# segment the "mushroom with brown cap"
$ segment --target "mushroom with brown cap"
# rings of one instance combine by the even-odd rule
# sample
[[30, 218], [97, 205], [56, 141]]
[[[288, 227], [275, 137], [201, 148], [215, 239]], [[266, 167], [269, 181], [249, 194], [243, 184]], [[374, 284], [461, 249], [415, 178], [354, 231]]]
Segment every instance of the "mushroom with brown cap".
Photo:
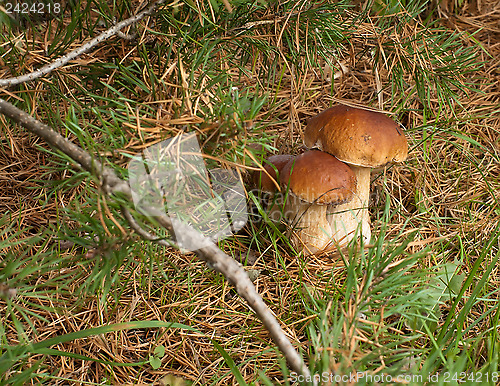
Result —
[[401, 162], [406, 159], [408, 152], [408, 144], [405, 136], [398, 124], [382, 113], [343, 105], [338, 105], [324, 111], [316, 116], [308, 120], [304, 136], [305, 145], [309, 148], [316, 147], [335, 156], [340, 160], [350, 165], [357, 179], [357, 187], [355, 198], [349, 203], [336, 208], [336, 212], [342, 211], [351, 213], [351, 224], [353, 228], [348, 230], [353, 236], [360, 221], [362, 224], [361, 231], [365, 240], [369, 240], [371, 235], [368, 210], [370, 187], [370, 174], [371, 168], [382, 167], [392, 162]]
[[327, 205], [338, 205], [346, 202], [351, 199], [356, 188], [356, 179], [351, 169], [332, 155], [318, 150], [310, 150], [296, 157], [284, 166], [280, 175], [281, 185], [289, 188], [289, 196], [285, 205], [285, 216], [294, 224], [296, 231], [292, 237], [292, 242], [299, 251], [304, 250], [308, 254], [323, 250], [334, 244], [338, 235], [333, 231], [327, 219]]
[[279, 222], [281, 218], [281, 213], [282, 209], [280, 204], [283, 204], [282, 193], [277, 193], [277, 189], [279, 186], [279, 175], [284, 166], [295, 157], [291, 155], [273, 155], [266, 159], [264, 163], [265, 164], [263, 170], [256, 172], [253, 176], [253, 182], [261, 191], [269, 194], [270, 198], [267, 202], [268, 217], [274, 221]]

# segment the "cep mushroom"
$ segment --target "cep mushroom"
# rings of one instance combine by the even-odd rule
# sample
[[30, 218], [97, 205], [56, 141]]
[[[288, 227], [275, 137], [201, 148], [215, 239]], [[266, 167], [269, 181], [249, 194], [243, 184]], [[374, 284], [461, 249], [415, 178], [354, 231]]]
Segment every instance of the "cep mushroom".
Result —
[[281, 174], [281, 171], [288, 162], [295, 157], [291, 155], [272, 155], [265, 161], [264, 170], [259, 172], [255, 173], [253, 177], [254, 183], [261, 191], [269, 194], [270, 198], [266, 203], [267, 205], [268, 215], [270, 219], [276, 222], [279, 222], [281, 218], [281, 209], [280, 204], [282, 204], [282, 200], [277, 199], [283, 196], [281, 195], [277, 195], [276, 191], [279, 184], [279, 178], [278, 174]]
[[[362, 223], [361, 230], [364, 240], [369, 241], [371, 234], [368, 210], [370, 187], [370, 176], [371, 168], [382, 167], [392, 162], [402, 162], [407, 158], [408, 150], [408, 144], [402, 129], [392, 119], [381, 113], [342, 105], [338, 105], [324, 111], [316, 116], [308, 120], [304, 135], [305, 145], [309, 148], [316, 147], [333, 155], [343, 162], [347, 163], [353, 170], [357, 180], [357, 187], [355, 198], [349, 203], [336, 208], [336, 212], [345, 212], [341, 226], [351, 223], [351, 229], [346, 229], [353, 237], [359, 224]], [[332, 220], [332, 225], [336, 226], [336, 222]]]
[[336, 242], [336, 235], [333, 231], [327, 219], [327, 205], [338, 205], [349, 201], [353, 196], [356, 186], [356, 179], [351, 169], [332, 155], [318, 150], [310, 150], [296, 157], [284, 166], [280, 175], [280, 183], [288, 188], [289, 196], [285, 205], [285, 216], [294, 225], [296, 230], [291, 239], [294, 246], [300, 251], [304, 250], [307, 255], [324, 250]]

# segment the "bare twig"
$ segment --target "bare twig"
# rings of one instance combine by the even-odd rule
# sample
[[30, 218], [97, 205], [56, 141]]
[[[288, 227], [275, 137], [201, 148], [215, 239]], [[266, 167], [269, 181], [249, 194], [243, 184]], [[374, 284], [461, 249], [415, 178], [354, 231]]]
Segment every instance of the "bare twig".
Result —
[[127, 208], [121, 205], [121, 210], [124, 217], [135, 232], [144, 239], [150, 241], [156, 242], [160, 245], [168, 247], [172, 246], [172, 243], [165, 239], [157, 237], [149, 232], [143, 228], [141, 226], [135, 219]]
[[[234, 285], [239, 295], [244, 298], [260, 319], [278, 347], [287, 360], [291, 369], [299, 374], [304, 375], [305, 379], [311, 379], [309, 369], [286, 336], [278, 321], [257, 292], [252, 282], [243, 268], [233, 259], [222, 251], [212, 242], [207, 243], [208, 239], [190, 226], [175, 219], [168, 217], [163, 213], [154, 213], [154, 220], [169, 231], [173, 236], [173, 229], [184, 237], [197, 245], [209, 245], [195, 251], [199, 258], [224, 275], [230, 283]], [[108, 195], [121, 194], [131, 203], [132, 195], [129, 184], [118, 177], [113, 170], [105, 166], [85, 151], [62, 136], [47, 125], [40, 122], [8, 102], [0, 98], [0, 113], [8, 117], [31, 132], [42, 138], [49, 144], [73, 159], [80, 167], [89, 172], [98, 179], [103, 191]], [[167, 240], [158, 239], [145, 230], [135, 221], [126, 208], [122, 208], [123, 214], [133, 229], [144, 239], [155, 241], [163, 245], [169, 245]]]
[[56, 60], [31, 73], [7, 79], [0, 79], [0, 87], [7, 87], [31, 81], [48, 74], [54, 70], [66, 64], [70, 61], [87, 52], [97, 45], [116, 34], [119, 34], [120, 30], [139, 21], [146, 16], [151, 15], [156, 9], [159, 6], [166, 2], [168, 0], [158, 0], [137, 14], [127, 19], [122, 21], [105, 31], [95, 38]]

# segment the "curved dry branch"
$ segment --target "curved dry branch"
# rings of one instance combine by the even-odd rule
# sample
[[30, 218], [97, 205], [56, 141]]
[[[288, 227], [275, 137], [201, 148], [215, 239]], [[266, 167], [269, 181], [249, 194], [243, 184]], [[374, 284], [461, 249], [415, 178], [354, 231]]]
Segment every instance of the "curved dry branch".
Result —
[[[270, 309], [266, 305], [245, 271], [235, 260], [220, 250], [211, 240], [208, 246], [195, 251], [198, 257], [209, 264], [212, 268], [221, 273], [234, 285], [239, 295], [244, 298], [262, 322], [276, 344], [287, 360], [291, 369], [299, 374], [303, 374], [305, 379], [311, 379], [309, 369], [293, 346]], [[61, 151], [72, 159], [82, 168], [97, 178], [104, 192], [109, 195], [122, 194], [131, 202], [133, 198], [129, 184], [117, 176], [113, 170], [105, 166], [85, 151], [62, 136], [47, 125], [42, 123], [6, 101], [0, 98], [0, 113], [8, 117], [26, 129], [42, 138], [53, 147]], [[168, 217], [163, 213], [155, 213], [154, 220], [174, 235], [173, 229], [182, 234], [198, 245], [207, 245], [208, 239], [190, 226], [175, 219]], [[127, 210], [122, 209], [124, 216], [135, 231], [146, 240], [160, 241], [148, 232], [140, 227]], [[164, 239], [161, 245], [169, 245]]]
[[0, 79], [0, 87], [7, 87], [31, 81], [48, 74], [54, 70], [66, 64], [70, 61], [91, 50], [95, 46], [106, 40], [116, 34], [119, 34], [120, 30], [139, 21], [146, 16], [151, 15], [156, 9], [159, 6], [166, 2], [166, 0], [158, 0], [135, 15], [118, 23], [112, 27], [105, 31], [95, 38], [56, 60], [31, 73], [7, 79]]

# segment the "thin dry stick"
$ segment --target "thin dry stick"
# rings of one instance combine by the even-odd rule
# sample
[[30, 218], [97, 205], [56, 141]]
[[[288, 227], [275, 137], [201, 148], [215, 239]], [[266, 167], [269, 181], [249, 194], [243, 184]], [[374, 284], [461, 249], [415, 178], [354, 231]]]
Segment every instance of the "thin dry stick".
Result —
[[[209, 246], [194, 251], [200, 259], [208, 263], [213, 268], [224, 275], [230, 283], [234, 285], [239, 295], [243, 297], [261, 320], [276, 344], [287, 360], [291, 369], [299, 374], [303, 375], [305, 379], [312, 379], [308, 368], [285, 334], [274, 315], [257, 292], [252, 282], [243, 268], [233, 259], [218, 248], [211, 240]], [[51, 146], [61, 151], [75, 161], [80, 167], [89, 172], [98, 179], [103, 190], [108, 196], [120, 194], [132, 203], [132, 194], [129, 184], [118, 177], [112, 169], [105, 166], [87, 152], [60, 135], [50, 127], [42, 123], [6, 101], [0, 98], [0, 113], [8, 117], [26, 129], [42, 138]], [[154, 220], [164, 227], [173, 235], [173, 229], [192, 241], [198, 245], [206, 245], [208, 239], [190, 226], [160, 213], [155, 213]], [[156, 241], [163, 245], [169, 245], [167, 241], [156, 238], [140, 227], [127, 210], [123, 210], [123, 214], [132, 227], [144, 239]], [[316, 384], [315, 379], [312, 384]]]
[[139, 21], [146, 16], [151, 15], [156, 9], [159, 6], [166, 2], [166, 0], [158, 0], [137, 14], [127, 19], [122, 21], [105, 31], [95, 38], [56, 60], [31, 73], [7, 79], [0, 79], [0, 87], [8, 87], [27, 82], [32, 81], [51, 72], [56, 69], [66, 64], [77, 57], [87, 52], [97, 45], [118, 33], [124, 28]]

